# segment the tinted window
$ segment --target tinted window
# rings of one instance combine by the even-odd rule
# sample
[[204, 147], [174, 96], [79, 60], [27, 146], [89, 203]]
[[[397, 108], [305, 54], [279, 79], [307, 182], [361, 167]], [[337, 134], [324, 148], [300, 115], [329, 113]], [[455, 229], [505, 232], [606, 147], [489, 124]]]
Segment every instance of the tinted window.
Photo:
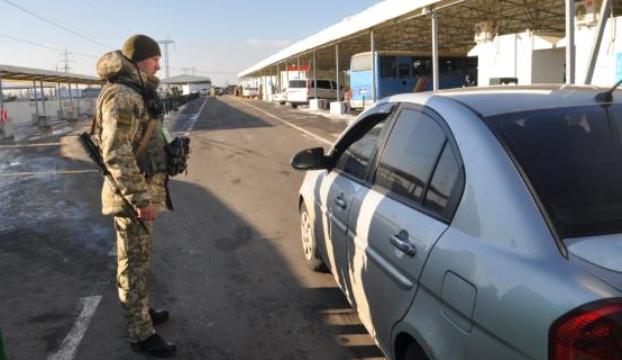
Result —
[[428, 76], [432, 74], [432, 64], [430, 59], [429, 58], [421, 57], [413, 57], [412, 61], [413, 67], [412, 71], [413, 75], [418, 77], [423, 76]]
[[396, 78], [397, 60], [395, 56], [383, 56], [379, 57], [380, 63], [380, 72], [382, 78]]
[[331, 89], [330, 81], [326, 80], [317, 80], [317, 87], [323, 89]]
[[451, 194], [458, 183], [460, 172], [460, 166], [450, 146], [446, 141], [445, 146], [435, 170], [427, 192], [424, 201], [425, 206], [441, 214], [445, 214]]
[[401, 63], [398, 67], [398, 74], [400, 78], [410, 78], [411, 76], [411, 66], [408, 64]]
[[590, 106], [567, 108], [498, 116], [487, 120], [522, 167], [550, 216], [560, 236], [571, 237], [617, 233], [622, 231], [622, 105], [613, 105], [607, 108], [599, 106]]
[[341, 155], [338, 159], [335, 167], [345, 172], [361, 179], [365, 177], [367, 167], [377, 147], [378, 142], [386, 121], [387, 120], [383, 120], [374, 125], [372, 129], [366, 132], [351, 144]]
[[394, 193], [418, 202], [422, 200], [424, 190], [446, 140], [444, 133], [434, 120], [415, 110], [405, 109], [400, 114], [385, 147], [376, 175], [375, 183], [380, 186]]
[[289, 82], [289, 87], [292, 88], [306, 88], [307, 84], [306, 86], [307, 82], [304, 80], [292, 80], [290, 81]]

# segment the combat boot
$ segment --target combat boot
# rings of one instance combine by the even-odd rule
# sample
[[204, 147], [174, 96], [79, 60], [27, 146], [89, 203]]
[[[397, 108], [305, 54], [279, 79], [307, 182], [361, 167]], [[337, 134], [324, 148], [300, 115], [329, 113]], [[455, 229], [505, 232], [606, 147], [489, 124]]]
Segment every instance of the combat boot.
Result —
[[167, 310], [163, 309], [157, 309], [149, 308], [149, 314], [152, 321], [153, 325], [157, 325], [163, 323], [167, 321], [169, 317], [169, 313]]
[[155, 333], [146, 339], [142, 341], [136, 342], [131, 342], [130, 345], [131, 350], [138, 352], [146, 353], [158, 357], [165, 357], [172, 356], [176, 351], [176, 344], [166, 342], [163, 338], [156, 333]]

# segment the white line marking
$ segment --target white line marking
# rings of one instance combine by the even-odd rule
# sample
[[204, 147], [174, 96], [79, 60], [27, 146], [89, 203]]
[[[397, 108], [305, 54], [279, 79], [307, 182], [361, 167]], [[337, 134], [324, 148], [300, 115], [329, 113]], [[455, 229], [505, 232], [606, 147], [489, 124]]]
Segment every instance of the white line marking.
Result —
[[193, 121], [196, 121], [200, 114], [202, 113], [203, 109], [207, 102], [208, 99], [207, 96], [203, 103], [198, 112], [193, 115], [192, 118]]
[[293, 124], [274, 115], [262, 109], [235, 98], [231, 98], [234, 100], [252, 108], [265, 114], [303, 133], [317, 140], [325, 143], [329, 145], [333, 145], [333, 141], [328, 140], [305, 129]]
[[28, 172], [24, 172], [4, 173], [0, 174], [0, 177], [21, 176], [47, 175], [65, 175], [76, 174], [93, 173], [100, 172], [97, 170], [67, 170], [63, 171], [42, 171]]
[[55, 354], [48, 356], [47, 360], [70, 360], [74, 359], [76, 351], [81, 341], [85, 334], [92, 317], [94, 314], [96, 309], [102, 298], [102, 296], [93, 296], [80, 299], [83, 305], [82, 310], [74, 325], [61, 344], [60, 349]]
[[0, 148], [13, 148], [32, 147], [38, 147], [55, 146], [59, 146], [62, 144], [59, 142], [55, 143], [44, 143], [24, 144], [16, 144], [4, 145], [0, 145]]

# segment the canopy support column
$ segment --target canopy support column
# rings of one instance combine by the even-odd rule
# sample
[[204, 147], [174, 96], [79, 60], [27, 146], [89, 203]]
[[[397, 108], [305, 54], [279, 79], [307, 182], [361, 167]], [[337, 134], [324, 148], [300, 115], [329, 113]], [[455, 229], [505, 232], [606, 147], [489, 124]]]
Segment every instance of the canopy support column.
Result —
[[39, 82], [41, 94], [42, 102], [42, 108], [43, 116], [46, 116], [47, 114], [46, 109], [46, 105], [43, 83], [41, 79]]
[[57, 99], [59, 107], [58, 113], [59, 119], [59, 120], [63, 118], [64, 118], [62, 103], [61, 96], [61, 90], [60, 83], [57, 83]]
[[36, 120], [36, 124], [38, 124], [39, 120], [39, 111], [37, 93], [37, 89], [36, 80], [33, 80], [33, 94], [35, 102], [35, 108]]
[[610, 11], [611, 7], [611, 0], [603, 0], [603, 1], [598, 22], [598, 29], [595, 33], [590, 59], [584, 83], [588, 85], [591, 84], [596, 63], [600, 49], [601, 44], [604, 31]]
[[[371, 71], [372, 77], [372, 102], [375, 103], [377, 99], [377, 83], [376, 76], [377, 78], [376, 69], [376, 59], [375, 38], [375, 34], [372, 29], [370, 32], [370, 43], [371, 61], [372, 73]], [[365, 108], [365, 103], [363, 103], [363, 108]]]
[[317, 88], [316, 69], [316, 55], [315, 48], [312, 53], [312, 57], [313, 77], [313, 98], [316, 99], [317, 97]]
[[432, 57], [433, 79], [433, 90], [435, 91], [439, 89], [439, 70], [438, 47], [438, 31], [437, 14], [434, 12], [431, 13], [432, 41]]
[[68, 83], [68, 88], [70, 100], [71, 108], [71, 114], [70, 118], [72, 118], [73, 120], [74, 114], [74, 103], [72, 91], [71, 83]]
[[574, 84], [575, 82], [575, 12], [575, 0], [565, 0], [566, 4], [566, 73], [566, 84]]
[[336, 74], [336, 97], [337, 101], [341, 101], [340, 92], [340, 76], [339, 57], [339, 43], [335, 44]]
[[[77, 103], [76, 101], [77, 106], [76, 107], [77, 111], [77, 115], [76, 113], [78, 120], [80, 117], [80, 101], [82, 97], [80, 93], [80, 96], [77, 97]], [[78, 89], [78, 84], [75, 84], [75, 87], [77, 91]]]

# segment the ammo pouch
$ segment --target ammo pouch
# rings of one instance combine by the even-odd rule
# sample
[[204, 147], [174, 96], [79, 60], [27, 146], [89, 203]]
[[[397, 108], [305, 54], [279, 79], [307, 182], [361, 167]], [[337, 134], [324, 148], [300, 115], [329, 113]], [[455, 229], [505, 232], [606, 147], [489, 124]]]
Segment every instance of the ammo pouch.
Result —
[[176, 137], [169, 143], [165, 146], [165, 150], [167, 158], [167, 171], [170, 176], [174, 176], [179, 174], [183, 172], [187, 172], [187, 161], [190, 149], [189, 146], [190, 142], [190, 138], [181, 136], [183, 137]]

